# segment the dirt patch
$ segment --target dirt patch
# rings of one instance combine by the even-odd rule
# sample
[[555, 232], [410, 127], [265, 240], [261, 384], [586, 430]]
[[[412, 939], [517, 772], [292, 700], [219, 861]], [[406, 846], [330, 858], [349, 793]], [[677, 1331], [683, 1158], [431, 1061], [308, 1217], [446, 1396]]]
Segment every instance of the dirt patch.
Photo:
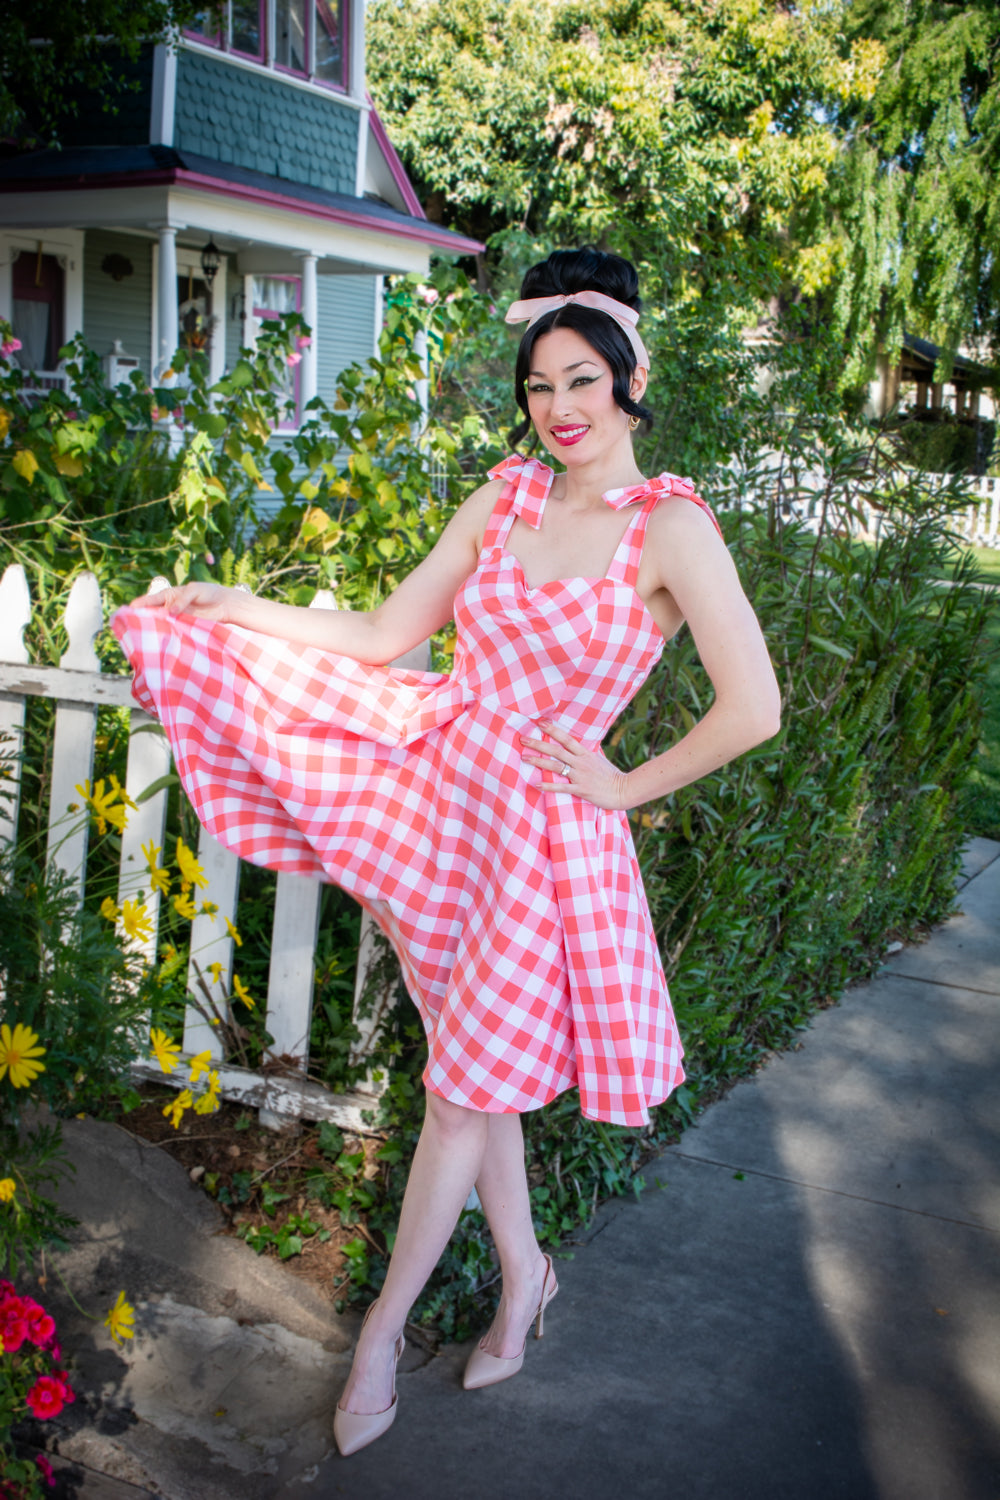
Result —
[[[344, 1251], [360, 1239], [381, 1256], [387, 1254], [383, 1236], [372, 1232], [350, 1202], [359, 1187], [383, 1188], [388, 1167], [375, 1158], [383, 1140], [376, 1137], [353, 1137], [326, 1127], [303, 1124], [298, 1129], [276, 1132], [259, 1127], [255, 1112], [224, 1101], [214, 1115], [185, 1114], [176, 1130], [162, 1112], [176, 1092], [148, 1085], [139, 1090], [143, 1103], [118, 1119], [120, 1127], [168, 1152], [220, 1207], [231, 1233], [247, 1240], [250, 1247], [283, 1260], [287, 1267], [336, 1302], [346, 1298], [349, 1282], [349, 1256]], [[346, 1211], [334, 1201], [338, 1193], [348, 1204]]]

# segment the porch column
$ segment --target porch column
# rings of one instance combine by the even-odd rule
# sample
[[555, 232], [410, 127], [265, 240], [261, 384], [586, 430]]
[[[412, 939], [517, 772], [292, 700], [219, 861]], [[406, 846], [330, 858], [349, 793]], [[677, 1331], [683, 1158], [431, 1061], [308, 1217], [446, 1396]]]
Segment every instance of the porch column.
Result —
[[179, 342], [177, 281], [176, 228], [161, 226], [159, 230], [159, 246], [157, 276], [158, 347], [154, 367], [157, 378], [162, 381], [163, 372], [168, 369]]
[[302, 271], [302, 315], [311, 332], [311, 342], [302, 352], [300, 383], [301, 401], [303, 408], [317, 395], [318, 375], [318, 310], [317, 255], [310, 253], [301, 255]]

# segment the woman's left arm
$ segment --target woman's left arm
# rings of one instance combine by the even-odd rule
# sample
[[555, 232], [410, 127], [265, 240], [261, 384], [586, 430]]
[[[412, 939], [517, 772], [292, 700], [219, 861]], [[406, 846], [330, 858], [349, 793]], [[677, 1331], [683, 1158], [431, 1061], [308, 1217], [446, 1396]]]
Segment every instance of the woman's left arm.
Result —
[[702, 718], [668, 750], [626, 773], [615, 769], [603, 756], [586, 750], [556, 724], [543, 725], [548, 743], [524, 738], [525, 758], [547, 772], [565, 770], [568, 779], [544, 783], [548, 790], [568, 792], [603, 808], [629, 810], [690, 784], [777, 733], [780, 726], [780, 692], [758, 621], [742, 589], [732, 558], [706, 512], [679, 496], [659, 508], [650, 521], [644, 550], [656, 591], [669, 596], [690, 627], [696, 648], [714, 688], [714, 702]]

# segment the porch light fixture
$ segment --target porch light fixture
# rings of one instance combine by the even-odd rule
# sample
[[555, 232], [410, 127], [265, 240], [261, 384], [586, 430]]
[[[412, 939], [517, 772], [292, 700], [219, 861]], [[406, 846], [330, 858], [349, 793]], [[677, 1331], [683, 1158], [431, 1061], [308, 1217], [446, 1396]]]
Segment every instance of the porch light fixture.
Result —
[[210, 287], [220, 266], [222, 258], [221, 254], [211, 238], [209, 242], [201, 251], [200, 261], [203, 277], [206, 282]]

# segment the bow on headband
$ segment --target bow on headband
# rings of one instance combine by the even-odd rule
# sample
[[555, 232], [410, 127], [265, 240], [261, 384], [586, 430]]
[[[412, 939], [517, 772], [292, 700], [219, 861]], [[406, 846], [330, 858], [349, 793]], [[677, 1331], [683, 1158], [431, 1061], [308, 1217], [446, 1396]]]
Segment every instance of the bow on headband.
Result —
[[648, 370], [650, 366], [649, 355], [637, 331], [638, 313], [626, 305], [600, 292], [585, 290], [577, 293], [561, 294], [515, 301], [508, 309], [504, 321], [510, 324], [527, 322], [529, 328], [548, 312], [573, 303], [604, 312], [616, 322], [626, 335], [636, 355], [638, 365]]

